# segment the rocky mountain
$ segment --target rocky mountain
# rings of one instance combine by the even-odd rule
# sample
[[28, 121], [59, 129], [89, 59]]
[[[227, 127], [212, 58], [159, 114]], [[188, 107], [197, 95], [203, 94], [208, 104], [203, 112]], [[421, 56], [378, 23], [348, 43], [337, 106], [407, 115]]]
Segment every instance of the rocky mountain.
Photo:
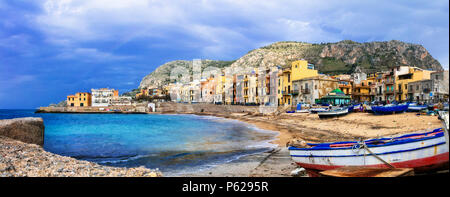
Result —
[[[390, 41], [360, 43], [348, 40], [344, 40], [336, 43], [326, 43], [316, 44], [290, 41], [278, 42], [253, 50], [235, 61], [224, 61], [202, 60], [202, 68], [209, 66], [215, 66], [221, 68], [229, 66], [236, 67], [269, 67], [277, 65], [284, 67], [289, 66], [292, 61], [304, 59], [311, 63], [315, 64], [320, 73], [329, 74], [340, 74], [351, 73], [358, 66], [369, 73], [387, 70], [390, 68], [401, 65], [415, 66], [426, 69], [438, 70], [442, 70], [442, 67], [438, 61], [431, 56], [423, 46], [394, 40]], [[166, 63], [157, 68], [154, 72], [144, 77], [139, 87], [147, 87], [151, 85], [163, 85], [169, 83], [169, 74], [172, 69], [177, 66], [187, 67], [192, 74], [192, 61], [179, 60]]]
[[[174, 81], [170, 81], [170, 74], [173, 69], [180, 66], [181, 67], [186, 68], [190, 73], [192, 77], [192, 75], [193, 61], [183, 60], [175, 60], [177, 61], [172, 61], [164, 64], [160, 66], [154, 71], [150, 74], [144, 77], [140, 84], [139, 88], [153, 86], [160, 86], [168, 84], [169, 82], [173, 82]], [[230, 66], [234, 61], [228, 61], [206, 60], [201, 60], [202, 64], [201, 65], [202, 70], [207, 67], [216, 67], [222, 69], [222, 68]]]

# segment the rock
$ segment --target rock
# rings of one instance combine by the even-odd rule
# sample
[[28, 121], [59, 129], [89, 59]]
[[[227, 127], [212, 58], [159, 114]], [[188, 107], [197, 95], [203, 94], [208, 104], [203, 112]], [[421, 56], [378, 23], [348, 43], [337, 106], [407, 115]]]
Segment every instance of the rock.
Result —
[[306, 175], [306, 170], [303, 168], [298, 168], [292, 171], [291, 172], [291, 176], [298, 177]]
[[26, 117], [28, 118], [22, 118], [8, 119], [0, 120], [0, 135], [24, 142], [38, 145], [43, 146], [44, 142], [44, 128], [43, 118]]

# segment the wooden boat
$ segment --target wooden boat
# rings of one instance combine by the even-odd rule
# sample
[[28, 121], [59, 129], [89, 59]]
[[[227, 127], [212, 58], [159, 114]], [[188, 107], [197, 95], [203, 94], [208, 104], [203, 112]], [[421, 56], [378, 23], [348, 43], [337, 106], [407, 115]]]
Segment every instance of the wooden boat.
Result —
[[354, 105], [351, 105], [347, 107], [348, 109], [348, 113], [350, 113], [354, 111]]
[[348, 114], [348, 108], [346, 107], [342, 108], [334, 109], [320, 112], [316, 113], [319, 115], [319, 118], [324, 118], [335, 117], [344, 115]]
[[372, 106], [371, 109], [372, 110], [374, 114], [385, 114], [402, 113], [409, 109], [408, 108], [409, 104], [405, 104], [401, 105], [395, 105], [377, 106]]
[[412, 112], [416, 112], [421, 111], [427, 109], [428, 106], [426, 105], [418, 105], [414, 103], [410, 104], [409, 103], [408, 110], [406, 111]]
[[349, 166], [358, 166], [382, 168], [414, 168], [414, 171], [418, 172], [439, 169], [445, 166], [448, 170], [449, 156], [449, 148], [445, 138], [442, 127], [429, 132], [409, 134], [398, 137], [390, 138], [372, 139], [364, 141], [351, 141], [330, 143], [314, 144], [307, 144], [311, 147], [305, 148], [299, 148], [292, 146], [289, 147], [290, 155], [296, 164], [306, 169], [310, 176], [317, 176], [319, 171], [329, 170]]
[[297, 107], [295, 111], [297, 113], [309, 113], [309, 110], [307, 109], [306, 108], [307, 105], [303, 103], [299, 103], [298, 105], [297, 103]]
[[324, 112], [330, 110], [327, 108], [313, 108], [309, 109], [310, 114], [311, 113], [315, 113], [313, 114], [320, 112]]

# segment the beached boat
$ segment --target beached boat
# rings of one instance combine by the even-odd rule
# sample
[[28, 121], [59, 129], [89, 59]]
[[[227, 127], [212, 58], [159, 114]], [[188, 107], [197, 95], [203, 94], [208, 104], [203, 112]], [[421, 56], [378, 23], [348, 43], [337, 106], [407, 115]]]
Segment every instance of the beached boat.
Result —
[[410, 103], [412, 104], [409, 104], [408, 109], [407, 111], [412, 112], [416, 112], [421, 111], [427, 109], [428, 106], [426, 105], [418, 105], [414, 103]]
[[370, 105], [366, 105], [365, 111], [369, 113], [373, 113], [372, 106]]
[[318, 175], [318, 171], [329, 170], [341, 167], [354, 166], [384, 168], [413, 168], [417, 172], [439, 169], [445, 166], [448, 170], [449, 156], [449, 147], [446, 142], [442, 128], [439, 128], [429, 132], [409, 134], [398, 137], [390, 138], [372, 139], [364, 141], [351, 141], [330, 143], [312, 144], [307, 144], [311, 147], [305, 148], [299, 148], [292, 146], [289, 147], [290, 155], [296, 164], [306, 169], [310, 176]]
[[320, 112], [324, 112], [330, 110], [327, 108], [313, 108], [309, 109], [310, 114], [311, 113], [315, 113], [313, 114]]
[[347, 107], [348, 109], [348, 113], [349, 113], [353, 112], [354, 108], [354, 105], [351, 105]]
[[319, 118], [324, 118], [335, 117], [344, 115], [348, 114], [348, 108], [344, 107], [345, 108], [341, 108], [333, 109], [329, 110], [316, 113], [319, 115]]
[[297, 113], [309, 113], [309, 111], [310, 110], [306, 109], [308, 105], [303, 103], [299, 103], [298, 105], [297, 103], [297, 107], [295, 111]]
[[401, 105], [393, 105], [377, 106], [373, 106], [371, 107], [372, 111], [376, 114], [385, 114], [402, 113], [409, 109], [408, 108], [409, 104], [405, 104]]

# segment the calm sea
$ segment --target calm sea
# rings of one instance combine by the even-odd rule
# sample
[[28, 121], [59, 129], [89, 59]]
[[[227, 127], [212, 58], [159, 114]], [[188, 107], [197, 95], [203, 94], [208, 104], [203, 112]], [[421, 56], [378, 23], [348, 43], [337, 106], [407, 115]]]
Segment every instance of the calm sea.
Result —
[[261, 130], [249, 124], [243, 122], [208, 116], [184, 115], [125, 114], [35, 114], [33, 110], [0, 110], [0, 119], [6, 119], [22, 117], [42, 117], [45, 125], [44, 149], [50, 152], [83, 160], [92, 161], [104, 165], [124, 167], [134, 167], [143, 166], [154, 169], [158, 167], [166, 176], [177, 175], [187, 172], [191, 173], [199, 170], [203, 170], [216, 165], [235, 160], [242, 156], [267, 151], [275, 146], [268, 142], [276, 138], [277, 132]]

